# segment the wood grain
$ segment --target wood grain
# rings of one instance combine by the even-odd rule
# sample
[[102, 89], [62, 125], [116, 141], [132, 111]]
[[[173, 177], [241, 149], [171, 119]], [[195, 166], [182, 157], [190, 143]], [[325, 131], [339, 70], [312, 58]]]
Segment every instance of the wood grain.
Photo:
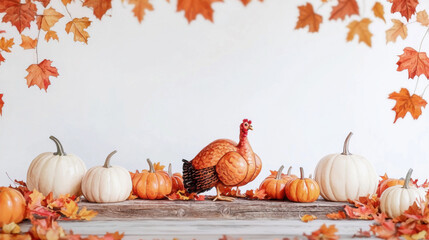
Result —
[[286, 201], [276, 201], [270, 200], [268, 201], [237, 199], [233, 202], [194, 201], [145, 200], [136, 200], [114, 203], [99, 204], [82, 201], [79, 206], [84, 206], [99, 213], [95, 220], [121, 220], [166, 219], [244, 219], [248, 220], [253, 219], [296, 219], [305, 214], [311, 214], [316, 216], [320, 219], [326, 219], [326, 214], [340, 210], [348, 203], [329, 202], [321, 200], [311, 203], [297, 203]]

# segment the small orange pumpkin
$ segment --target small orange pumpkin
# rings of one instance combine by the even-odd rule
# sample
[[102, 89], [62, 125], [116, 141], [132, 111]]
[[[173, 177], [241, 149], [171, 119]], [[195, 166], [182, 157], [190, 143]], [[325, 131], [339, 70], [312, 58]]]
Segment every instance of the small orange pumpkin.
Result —
[[20, 192], [14, 189], [6, 187], [0, 187], [0, 226], [14, 222], [14, 223], [18, 223], [22, 221], [25, 217], [26, 206], [26, 202], [24, 198]]
[[287, 197], [290, 201], [299, 202], [313, 202], [317, 200], [320, 194], [320, 190], [319, 186], [316, 181], [310, 178], [304, 178], [304, 171], [302, 167], [300, 167], [300, 171], [301, 177], [297, 179], [294, 179], [288, 182], [285, 187], [285, 192]]
[[142, 199], [148, 199], [152, 200], [157, 199], [162, 199], [171, 192], [172, 188], [172, 181], [170, 177], [167, 172], [160, 170], [155, 170], [153, 165], [150, 159], [146, 159], [149, 165], [149, 170], [143, 170], [142, 172], [133, 174], [132, 178], [133, 188], [133, 192]]
[[276, 175], [271, 174], [271, 175], [266, 178], [265, 179], [261, 184], [259, 188], [260, 189], [264, 189], [268, 197], [272, 199], [283, 200], [285, 199], [285, 191], [284, 189], [287, 182], [293, 179], [298, 178], [294, 175], [291, 175], [290, 172], [292, 167], [289, 168], [288, 173], [287, 175], [282, 173], [284, 166], [282, 165], [279, 169]]
[[171, 193], [175, 193], [179, 190], [185, 190], [182, 174], [178, 173], [176, 173], [172, 174], [172, 167], [170, 163], [168, 169], [168, 174], [172, 181], [172, 188]]

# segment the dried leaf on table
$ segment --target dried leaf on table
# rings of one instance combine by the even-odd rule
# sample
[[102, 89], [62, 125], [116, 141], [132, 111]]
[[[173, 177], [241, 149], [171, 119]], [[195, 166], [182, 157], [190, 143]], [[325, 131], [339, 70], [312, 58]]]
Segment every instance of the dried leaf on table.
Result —
[[301, 219], [302, 222], [306, 222], [306, 223], [310, 221], [316, 220], [317, 218], [317, 217], [313, 215], [306, 214], [302, 216]]
[[313, 232], [309, 235], [308, 235], [304, 233], [303, 235], [309, 240], [335, 240], [339, 239], [339, 236], [335, 234], [338, 230], [335, 226], [336, 225], [330, 225], [328, 228], [325, 223], [319, 229]]
[[339, 210], [338, 212], [335, 212], [327, 214], [326, 217], [333, 220], [339, 220], [346, 219], [346, 215], [343, 211]]

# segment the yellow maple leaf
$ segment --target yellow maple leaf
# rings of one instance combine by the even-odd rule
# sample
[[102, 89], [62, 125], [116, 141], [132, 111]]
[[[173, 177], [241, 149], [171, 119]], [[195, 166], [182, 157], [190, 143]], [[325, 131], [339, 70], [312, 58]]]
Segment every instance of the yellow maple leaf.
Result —
[[5, 39], [3, 36], [0, 40], [0, 49], [7, 52], [11, 52], [10, 48], [14, 45], [14, 40], [13, 38], [9, 39]]
[[418, 11], [416, 21], [420, 23], [424, 26], [429, 26], [429, 20], [428, 15], [426, 11], [427, 10], [424, 10], [419, 12]]
[[61, 209], [61, 213], [68, 218], [73, 219], [79, 219], [78, 215], [77, 215], [79, 207], [78, 206], [76, 202], [72, 201], [68, 202], [67, 201]]
[[88, 210], [86, 209], [88, 208], [84, 207], [79, 211], [78, 215], [79, 219], [88, 220], [88, 221], [95, 217], [98, 213], [98, 212], [92, 210]]
[[346, 40], [349, 41], [353, 40], [354, 36], [358, 34], [359, 40], [359, 42], [363, 42], [367, 44], [370, 48], [371, 46], [371, 38], [373, 34], [369, 31], [368, 27], [371, 22], [371, 20], [367, 18], [363, 18], [363, 19], [359, 21], [355, 20], [353, 21], [347, 26], [349, 29]]
[[312, 215], [306, 214], [302, 216], [301, 219], [302, 222], [306, 222], [306, 223], [310, 221], [316, 220], [318, 218], [314, 215]]
[[39, 26], [42, 30], [46, 31], [50, 31], [50, 30], [64, 15], [58, 12], [54, 9], [52, 7], [48, 9], [46, 9], [44, 10], [43, 15], [39, 18], [37, 20]]
[[376, 2], [373, 7], [372, 10], [374, 14], [374, 16], [379, 18], [383, 20], [385, 23], [386, 21], [384, 17], [384, 10], [383, 6], [380, 2]]
[[67, 33], [73, 32], [74, 36], [74, 41], [78, 41], [86, 43], [89, 37], [89, 33], [84, 30], [90, 26], [91, 22], [88, 17], [84, 17], [82, 18], [75, 18], [71, 21], [66, 24], [66, 28], [65, 29]]
[[396, 42], [397, 37], [399, 36], [403, 39], [405, 39], [407, 36], [407, 26], [401, 22], [402, 21], [396, 19], [392, 19], [393, 24], [394, 24], [390, 29], [386, 30], [386, 43], [391, 42]]
[[33, 39], [25, 35], [21, 35], [22, 43], [20, 45], [22, 48], [27, 49], [32, 49], [36, 48], [38, 40], [37, 39]]
[[157, 171], [159, 170], [160, 171], [164, 170], [165, 166], [166, 165], [161, 165], [161, 163], [160, 162], [156, 162], [152, 165], [154, 166], [154, 170]]
[[41, 206], [41, 203], [44, 199], [45, 198], [43, 194], [41, 193], [36, 189], [34, 189], [32, 193], [29, 195], [30, 201], [27, 207], [29, 209], [31, 209], [37, 206]]
[[54, 31], [48, 31], [45, 36], [45, 39], [47, 42], [51, 39], [56, 40], [58, 41], [59, 39], [57, 33]]
[[5, 223], [2, 227], [2, 232], [8, 234], [17, 234], [21, 232], [20, 227], [20, 226], [13, 222], [12, 223], [6, 224]]
[[129, 3], [134, 5], [133, 12], [134, 14], [137, 18], [140, 23], [141, 23], [145, 15], [146, 11], [147, 10], [151, 11], [154, 9], [151, 3], [147, 0], [129, 0]]

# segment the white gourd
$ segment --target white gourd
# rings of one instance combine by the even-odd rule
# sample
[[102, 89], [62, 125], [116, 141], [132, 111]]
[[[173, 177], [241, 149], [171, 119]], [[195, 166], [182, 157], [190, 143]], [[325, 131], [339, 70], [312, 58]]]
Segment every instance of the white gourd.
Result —
[[350, 139], [353, 134], [350, 132], [344, 143], [343, 152], [340, 154], [331, 154], [326, 156], [320, 160], [316, 167], [314, 177], [320, 188], [322, 197], [327, 200], [332, 201], [339, 201], [356, 200], [360, 197], [375, 193], [378, 184], [376, 171], [370, 162], [362, 156], [350, 154], [348, 147]]
[[132, 183], [130, 174], [125, 168], [118, 166], [111, 166], [110, 161], [111, 157], [118, 151], [114, 151], [108, 155], [103, 166], [97, 166], [90, 169], [85, 175], [82, 181], [82, 190], [83, 194], [88, 201], [92, 202], [103, 203], [114, 202], [118, 202], [126, 200], [129, 196], [132, 189]]
[[399, 185], [393, 186], [386, 189], [382, 194], [380, 198], [380, 208], [381, 212], [385, 213], [389, 217], [394, 218], [399, 216], [406, 210], [415, 202], [419, 203], [425, 199], [425, 190], [422, 188], [417, 188], [414, 186], [409, 184], [411, 176], [413, 170], [409, 169], [403, 186]]
[[62, 195], [68, 194], [77, 196], [81, 196], [81, 181], [86, 171], [86, 167], [83, 161], [78, 157], [72, 154], [66, 154], [59, 140], [52, 136], [49, 138], [54, 141], [58, 151], [54, 153], [50, 152], [43, 153], [37, 156], [31, 163], [27, 172], [27, 185], [30, 191], [36, 189], [44, 195], [46, 196], [51, 192], [53, 193], [53, 197], [56, 198]]

